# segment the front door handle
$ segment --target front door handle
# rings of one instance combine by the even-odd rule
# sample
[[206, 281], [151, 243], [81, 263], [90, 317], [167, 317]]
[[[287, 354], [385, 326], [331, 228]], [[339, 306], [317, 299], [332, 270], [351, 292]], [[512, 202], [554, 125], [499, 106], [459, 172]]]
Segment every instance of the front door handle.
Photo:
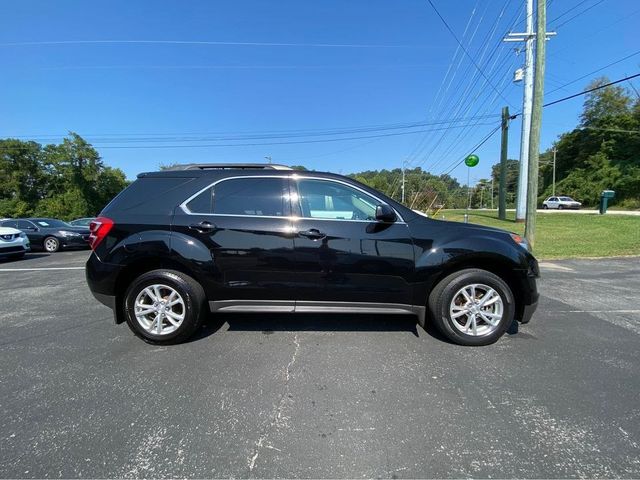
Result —
[[212, 231], [216, 228], [215, 225], [207, 221], [202, 221], [202, 222], [195, 224], [188, 225], [190, 229], [195, 230], [201, 233], [207, 233]]
[[317, 229], [308, 229], [310, 230], [299, 231], [298, 234], [300, 236], [312, 239], [320, 239], [326, 237], [325, 233], [321, 232]]

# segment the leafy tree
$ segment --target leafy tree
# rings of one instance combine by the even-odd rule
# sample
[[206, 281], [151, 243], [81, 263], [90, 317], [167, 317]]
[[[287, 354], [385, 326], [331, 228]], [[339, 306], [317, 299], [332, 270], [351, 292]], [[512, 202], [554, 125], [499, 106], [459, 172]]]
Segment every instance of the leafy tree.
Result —
[[79, 135], [71, 133], [61, 144], [42, 146], [34, 142], [25, 142], [14, 139], [0, 140], [0, 217], [17, 217], [34, 215], [49, 216], [65, 219], [95, 215], [116, 195], [128, 184], [124, 174], [121, 170], [105, 166], [97, 151]]

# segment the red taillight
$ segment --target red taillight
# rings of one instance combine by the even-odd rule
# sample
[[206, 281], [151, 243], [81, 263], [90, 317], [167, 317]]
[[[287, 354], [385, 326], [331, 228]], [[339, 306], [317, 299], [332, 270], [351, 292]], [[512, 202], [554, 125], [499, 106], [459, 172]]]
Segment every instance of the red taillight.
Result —
[[90, 223], [89, 230], [90, 228], [89, 243], [92, 250], [95, 250], [97, 247], [110, 231], [114, 224], [113, 220], [109, 218], [105, 217], [98, 217]]

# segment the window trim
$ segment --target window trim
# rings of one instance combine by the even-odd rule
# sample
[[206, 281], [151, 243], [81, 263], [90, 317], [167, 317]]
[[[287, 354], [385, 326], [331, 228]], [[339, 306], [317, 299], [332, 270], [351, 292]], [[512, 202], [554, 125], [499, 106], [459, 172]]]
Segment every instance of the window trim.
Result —
[[[290, 175], [249, 175], [228, 177], [216, 180], [205, 187], [199, 190], [181, 203], [179, 207], [185, 214], [195, 216], [245, 217], [256, 218], [288, 219], [293, 221], [300, 220], [334, 221], [343, 222], [375, 223], [375, 220], [361, 220], [343, 219], [321, 218], [295, 216], [291, 214], [293, 212], [291, 199], [289, 199], [289, 216], [276, 216], [258, 215], [236, 214], [208, 213], [199, 213], [190, 211], [186, 204], [202, 193], [218, 184], [229, 180], [255, 178], [277, 178], [286, 179], [290, 182], [300, 179], [304, 179], [317, 180], [336, 183], [347, 186], [359, 191], [364, 194], [373, 198], [379, 202], [390, 206], [396, 214], [399, 220], [393, 223], [402, 224], [406, 224], [403, 218], [397, 210], [391, 205], [372, 194], [357, 186], [341, 180], [330, 178], [326, 178], [295, 174]], [[291, 182], [289, 185], [289, 191], [291, 191]], [[296, 194], [298, 189], [296, 181]]]
[[[299, 197], [299, 187], [297, 181], [298, 179], [307, 180], [313, 180], [337, 183], [352, 188], [375, 200], [380, 203], [388, 205], [392, 208], [398, 217], [399, 221], [393, 223], [398, 223], [405, 224], [404, 219], [394, 207], [376, 196], [358, 187], [347, 182], [331, 178], [312, 177], [312, 176], [297, 175], [291, 178], [295, 183], [296, 193]], [[374, 220], [360, 220], [348, 219], [326, 218], [308, 217], [300, 216], [295, 218], [310, 220], [335, 221], [343, 222], [347, 221], [354, 222], [358, 222], [371, 223], [376, 221]], [[302, 214], [302, 209], [300, 205], [297, 206]]]
[[[212, 213], [204, 213], [192, 212], [187, 206], [188, 203], [198, 196], [216, 185], [225, 181], [239, 179], [270, 178], [276, 178], [288, 180], [290, 176], [284, 175], [252, 175], [248, 176], [236, 176], [219, 179], [196, 192], [180, 204], [179, 206], [186, 215], [207, 216], [238, 217], [265, 218], [287, 219], [291, 217], [291, 215], [276, 216], [262, 215], [234, 214]], [[288, 210], [291, 211], [290, 200], [289, 202]], [[290, 188], [287, 185], [287, 190]]]

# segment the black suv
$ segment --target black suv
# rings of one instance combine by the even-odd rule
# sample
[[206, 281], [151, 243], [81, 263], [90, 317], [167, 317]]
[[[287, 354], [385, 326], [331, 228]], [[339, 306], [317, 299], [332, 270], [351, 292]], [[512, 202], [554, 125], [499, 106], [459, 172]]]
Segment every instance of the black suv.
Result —
[[353, 180], [336, 174], [298, 171], [275, 165], [242, 165], [204, 164], [142, 174], [101, 212], [91, 226], [90, 243], [93, 251], [86, 268], [87, 281], [96, 299], [113, 309], [117, 324], [126, 321], [135, 334], [150, 343], [175, 343], [186, 340], [198, 329], [207, 312], [306, 312], [391, 313], [415, 315], [422, 326], [430, 320], [452, 341], [464, 345], [484, 345], [496, 341], [514, 321], [528, 322], [537, 305], [538, 264], [518, 235], [492, 228], [430, 219]]

